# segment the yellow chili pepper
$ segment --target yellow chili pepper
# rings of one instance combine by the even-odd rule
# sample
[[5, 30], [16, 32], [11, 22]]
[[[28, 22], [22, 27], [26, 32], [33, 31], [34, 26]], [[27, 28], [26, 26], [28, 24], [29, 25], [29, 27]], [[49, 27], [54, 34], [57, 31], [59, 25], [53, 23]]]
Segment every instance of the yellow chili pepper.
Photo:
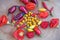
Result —
[[41, 21], [39, 21], [38, 24], [39, 25], [43, 22]]
[[28, 28], [32, 29], [36, 26], [34, 25], [33, 25]]
[[35, 31], [32, 29], [28, 29], [30, 28], [27, 29], [28, 31], [29, 32]]
[[39, 11], [42, 11], [40, 12], [45, 11], [47, 10], [44, 8], [40, 8]]
[[30, 22], [29, 25], [32, 26], [32, 22]]

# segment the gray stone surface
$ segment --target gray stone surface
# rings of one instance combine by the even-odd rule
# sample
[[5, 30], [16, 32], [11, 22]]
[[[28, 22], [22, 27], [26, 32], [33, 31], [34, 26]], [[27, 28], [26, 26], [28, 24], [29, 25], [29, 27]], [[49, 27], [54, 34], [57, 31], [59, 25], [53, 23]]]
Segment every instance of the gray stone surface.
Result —
[[[56, 29], [58, 28], [52, 29], [48, 28], [44, 30], [45, 29], [40, 28], [40, 29], [42, 32], [41, 36], [43, 37], [41, 37], [35, 36], [34, 38], [30, 39], [28, 39], [25, 35], [25, 39], [23, 40], [60, 40], [60, 28]], [[15, 30], [15, 27], [14, 26], [6, 25], [2, 27], [0, 27], [0, 40], [16, 40], [12, 35]], [[20, 5], [18, 6], [22, 5], [21, 1], [20, 3], [19, 0], [0, 0], [0, 16], [4, 14], [7, 15], [8, 11], [8, 7], [9, 8], [14, 5]], [[51, 2], [47, 2], [46, 0], [47, 5], [50, 5], [47, 7], [52, 8], [50, 7], [54, 6], [53, 16], [59, 18], [60, 20], [60, 0], [48, 0]], [[39, 0], [39, 7], [38, 5], [39, 8], [42, 7], [41, 4], [41, 0]], [[49, 21], [52, 17], [50, 16], [46, 19], [44, 19]], [[11, 19], [10, 15], [8, 18]], [[18, 12], [17, 10], [16, 12]]]

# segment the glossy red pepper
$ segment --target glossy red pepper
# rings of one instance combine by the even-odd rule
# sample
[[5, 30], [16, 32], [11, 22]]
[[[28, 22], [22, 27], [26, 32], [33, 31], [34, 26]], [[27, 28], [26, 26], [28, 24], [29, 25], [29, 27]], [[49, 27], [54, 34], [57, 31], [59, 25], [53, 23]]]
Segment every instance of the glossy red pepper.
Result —
[[20, 6], [19, 9], [21, 11], [25, 13], [29, 13], [28, 12], [24, 6]]
[[48, 21], [44, 21], [39, 25], [44, 29], [46, 29], [48, 27], [49, 23]]
[[24, 38], [24, 31], [20, 29], [19, 29], [15, 31], [13, 35], [17, 40], [23, 40]]
[[27, 4], [26, 5], [26, 9], [29, 10], [34, 10], [36, 6], [34, 3], [30, 2]]
[[46, 11], [42, 12], [41, 11], [38, 15], [39, 18], [47, 18], [49, 15], [50, 14]]
[[49, 10], [45, 2], [43, 0], [42, 5], [45, 9]]
[[8, 19], [7, 18], [4, 14], [1, 18], [2, 18], [2, 22], [3, 24], [7, 24]]
[[28, 38], [33, 38], [34, 36], [34, 32], [27, 32], [26, 34]]
[[50, 24], [50, 28], [56, 28], [57, 27], [59, 23], [59, 19], [57, 18], [53, 18], [52, 20], [51, 18]]
[[0, 26], [2, 26], [6, 24], [7, 24], [8, 19], [7, 18], [5, 15], [1, 15], [3, 16], [0, 18]]
[[35, 33], [39, 36], [41, 33], [41, 32], [38, 27], [35, 27], [34, 29]]

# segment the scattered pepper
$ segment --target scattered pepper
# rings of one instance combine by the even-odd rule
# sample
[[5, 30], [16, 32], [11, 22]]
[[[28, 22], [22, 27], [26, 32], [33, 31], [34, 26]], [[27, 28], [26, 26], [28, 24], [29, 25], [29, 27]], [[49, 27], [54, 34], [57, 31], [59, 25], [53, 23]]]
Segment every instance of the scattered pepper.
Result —
[[27, 4], [26, 5], [26, 9], [29, 10], [34, 10], [36, 6], [34, 3], [30, 2]]
[[52, 20], [51, 18], [50, 24], [50, 28], [56, 28], [57, 27], [59, 23], [59, 19], [57, 18], [53, 18]]
[[38, 15], [39, 18], [47, 18], [49, 15], [50, 14], [46, 11], [42, 12], [41, 11]]
[[35, 33], [39, 36], [41, 33], [40, 29], [36, 26], [34, 29]]
[[21, 40], [25, 39], [24, 38], [24, 31], [20, 29], [19, 29], [17, 30], [13, 33], [13, 36], [18, 40], [20, 39]]
[[48, 27], [49, 23], [48, 21], [41, 21], [43, 22], [39, 25], [44, 29], [46, 29]]
[[27, 32], [26, 34], [28, 38], [33, 38], [34, 36], [34, 32]]

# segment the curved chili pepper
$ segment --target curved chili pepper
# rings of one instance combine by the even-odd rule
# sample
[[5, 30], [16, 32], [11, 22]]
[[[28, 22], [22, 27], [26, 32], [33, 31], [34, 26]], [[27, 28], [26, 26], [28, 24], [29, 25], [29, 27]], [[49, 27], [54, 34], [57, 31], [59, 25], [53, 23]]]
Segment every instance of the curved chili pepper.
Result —
[[8, 9], [8, 15], [9, 13], [12, 14], [16, 11], [16, 6], [12, 6], [12, 7]]
[[41, 33], [41, 32], [38, 27], [35, 27], [34, 30], [37, 35], [40, 35]]
[[28, 12], [24, 6], [20, 6], [19, 9], [21, 11], [25, 13], [29, 13]]
[[46, 9], [49, 10], [45, 2], [42, 2], [42, 6]]
[[19, 0], [25, 4], [27, 4], [29, 1], [30, 0]]
[[18, 20], [22, 18], [24, 14], [23, 12], [18, 14], [13, 18], [16, 20]]

